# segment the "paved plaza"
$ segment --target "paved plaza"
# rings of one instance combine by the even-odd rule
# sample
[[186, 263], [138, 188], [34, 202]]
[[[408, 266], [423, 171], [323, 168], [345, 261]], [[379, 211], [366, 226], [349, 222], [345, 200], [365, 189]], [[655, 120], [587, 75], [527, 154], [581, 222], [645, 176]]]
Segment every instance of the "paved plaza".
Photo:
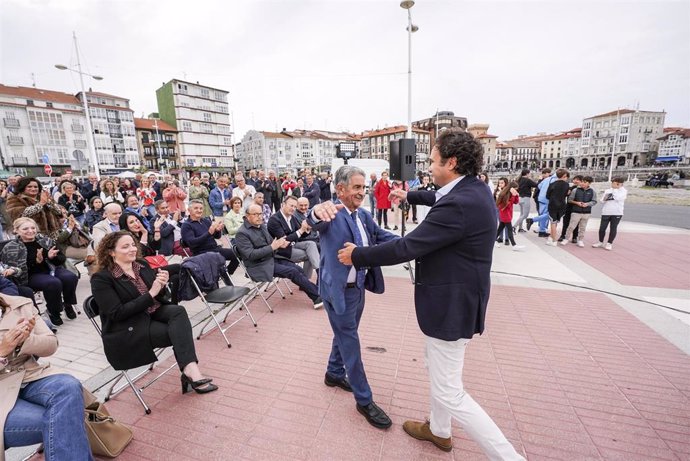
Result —
[[[530, 460], [690, 460], [690, 315], [667, 308], [690, 311], [690, 231], [623, 221], [613, 251], [591, 248], [596, 234], [587, 232], [587, 247], [549, 247], [532, 232], [517, 237], [527, 250], [518, 253], [504, 247], [495, 249], [492, 293], [484, 335], [475, 337], [468, 347], [464, 376], [467, 390], [486, 409], [516, 448]], [[180, 394], [179, 374], [173, 370], [143, 392], [153, 411], [147, 416], [128, 389], [107, 403], [113, 416], [134, 427], [134, 440], [119, 460], [227, 460], [244, 459], [291, 460], [477, 460], [486, 458], [458, 426], [454, 427], [454, 450], [449, 454], [407, 436], [400, 427], [405, 420], [427, 417], [429, 391], [423, 356], [423, 337], [416, 323], [409, 276], [401, 266], [385, 269], [387, 289], [384, 295], [369, 294], [360, 330], [364, 363], [376, 402], [391, 415], [394, 426], [385, 432], [372, 427], [357, 413], [352, 395], [322, 384], [332, 335], [324, 310], [314, 311], [307, 296], [296, 290], [284, 300], [273, 296], [274, 314], [256, 300], [249, 305], [259, 323], [256, 329], [245, 319], [228, 331], [233, 348], [228, 349], [217, 331], [196, 342], [201, 367], [221, 388], [208, 395]], [[49, 360], [79, 377], [91, 389], [102, 391], [114, 374], [104, 359], [100, 340], [83, 314], [59, 329], [60, 350]], [[186, 304], [194, 324], [203, 318], [199, 301]], [[88, 280], [80, 281], [79, 300], [88, 296]], [[9, 459], [20, 459], [25, 450], [11, 450]], [[598, 229], [598, 220], [591, 219], [589, 229]], [[173, 364], [168, 355], [159, 368]], [[247, 281], [237, 272], [236, 285]]]

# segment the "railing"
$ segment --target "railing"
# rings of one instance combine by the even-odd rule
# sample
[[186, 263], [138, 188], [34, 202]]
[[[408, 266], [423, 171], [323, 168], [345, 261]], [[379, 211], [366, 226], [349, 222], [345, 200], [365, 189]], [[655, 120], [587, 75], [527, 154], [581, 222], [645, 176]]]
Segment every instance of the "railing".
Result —
[[7, 136], [8, 141], [9, 145], [23, 145], [24, 143], [23, 137], [15, 136]]
[[165, 143], [169, 145], [176, 145], [176, 141], [172, 139], [168, 140], [166, 140]]
[[121, 133], [110, 133], [110, 137], [115, 138], [123, 138], [123, 134]]
[[71, 127], [72, 131], [75, 132], [80, 133], [84, 132], [85, 128], [83, 125], [77, 124], [72, 124]]
[[20, 127], [20, 123], [19, 120], [15, 119], [5, 118], [3, 119], [4, 123], [5, 128], [6, 127], [13, 128]]

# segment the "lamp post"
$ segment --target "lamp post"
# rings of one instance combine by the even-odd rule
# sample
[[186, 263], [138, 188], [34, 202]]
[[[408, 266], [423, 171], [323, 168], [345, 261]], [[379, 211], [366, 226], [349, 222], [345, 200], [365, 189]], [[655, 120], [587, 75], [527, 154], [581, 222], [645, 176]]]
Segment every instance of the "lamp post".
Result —
[[95, 175], [100, 179], [100, 171], [97, 157], [95, 149], [95, 142], [87, 99], [84, 84], [83, 76], [86, 75], [98, 81], [103, 80], [103, 77], [86, 73], [82, 71], [76, 34], [77, 33], [73, 32], [73, 38], [77, 60], [77, 67], [76, 69], [60, 64], [56, 64], [55, 67], [60, 70], [68, 70], [79, 74], [80, 80], [83, 105], [86, 117], [87, 129], [89, 133], [87, 136], [87, 142], [92, 162], [93, 162]]
[[158, 152], [159, 163], [161, 178], [165, 179], [165, 169], [163, 163], [162, 152], [160, 144], [160, 135], [159, 133], [157, 119], [154, 119], [154, 126], [156, 133], [156, 141]]
[[407, 28], [408, 34], [408, 99], [407, 130], [407, 138], [412, 140], [412, 124], [411, 120], [412, 116], [411, 102], [412, 96], [412, 33], [416, 32], [419, 30], [418, 26], [412, 24], [411, 13], [411, 9], [415, 4], [414, 0], [404, 0], [400, 2], [400, 7], [407, 10], [408, 18], [408, 24]]

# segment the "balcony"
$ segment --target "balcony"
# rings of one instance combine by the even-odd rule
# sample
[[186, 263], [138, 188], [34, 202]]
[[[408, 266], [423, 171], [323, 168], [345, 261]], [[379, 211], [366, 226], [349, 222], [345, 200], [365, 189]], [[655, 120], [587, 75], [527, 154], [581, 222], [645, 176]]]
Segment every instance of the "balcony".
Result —
[[121, 133], [112, 133], [111, 131], [110, 136], [112, 138], [123, 138], [123, 134]]
[[16, 166], [19, 165], [28, 165], [28, 158], [26, 157], [11, 157], [7, 159], [7, 164]]
[[4, 122], [4, 126], [10, 128], [16, 128], [20, 127], [20, 123], [19, 120], [15, 119], [4, 118], [3, 120]]
[[85, 140], [76, 139], [75, 141], [74, 139], [74, 147], [77, 148], [83, 148], [83, 149], [87, 148], [87, 141]]
[[85, 128], [83, 125], [79, 124], [72, 124], [71, 126], [71, 130], [76, 133], [83, 133], [85, 129]]
[[24, 143], [23, 137], [15, 136], [7, 136], [8, 141], [9, 145], [14, 146], [23, 145]]
[[176, 141], [173, 139], [169, 139], [165, 140], [165, 142], [167, 145], [176, 145]]

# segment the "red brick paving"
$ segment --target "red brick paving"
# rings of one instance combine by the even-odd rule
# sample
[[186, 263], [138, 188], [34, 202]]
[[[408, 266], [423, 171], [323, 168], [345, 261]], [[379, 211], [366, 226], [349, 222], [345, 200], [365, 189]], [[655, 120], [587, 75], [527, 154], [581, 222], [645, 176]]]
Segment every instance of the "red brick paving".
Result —
[[560, 246], [590, 265], [623, 285], [677, 289], [690, 289], [690, 274], [688, 270], [690, 262], [690, 236], [675, 234], [619, 233], [614, 242], [612, 251], [608, 251], [601, 248], [592, 248], [591, 244], [598, 242], [598, 232], [586, 232], [585, 241], [586, 246], [582, 249], [571, 243], [564, 247]]
[[[428, 383], [423, 361], [423, 337], [418, 329], [411, 300], [412, 286], [404, 279], [389, 279], [387, 295], [369, 295], [360, 330], [365, 365], [376, 402], [390, 414], [395, 426], [385, 432], [369, 426], [356, 411], [352, 395], [323, 385], [323, 376], [332, 338], [325, 312], [312, 310], [306, 297], [300, 293], [276, 304], [276, 314], [266, 314], [259, 303], [253, 303], [254, 313], [261, 316], [257, 330], [244, 321], [229, 331], [233, 347], [228, 350], [217, 332], [196, 343], [203, 370], [215, 379], [221, 390], [207, 395], [181, 395], [177, 373], [170, 373], [144, 392], [154, 412], [147, 417], [128, 390], [107, 403], [112, 414], [135, 428], [135, 440], [121, 456], [120, 460], [255, 459], [278, 460], [475, 460], [486, 459], [459, 427], [454, 427], [454, 451], [449, 454], [406, 436], [400, 426], [405, 419], [426, 417], [428, 409]], [[689, 460], [690, 452], [690, 358], [601, 294], [494, 286], [485, 334], [473, 340], [468, 349], [465, 371], [465, 387], [489, 413], [520, 452], [532, 460], [566, 459], [571, 460]], [[386, 352], [376, 353], [366, 347], [384, 347]]]

